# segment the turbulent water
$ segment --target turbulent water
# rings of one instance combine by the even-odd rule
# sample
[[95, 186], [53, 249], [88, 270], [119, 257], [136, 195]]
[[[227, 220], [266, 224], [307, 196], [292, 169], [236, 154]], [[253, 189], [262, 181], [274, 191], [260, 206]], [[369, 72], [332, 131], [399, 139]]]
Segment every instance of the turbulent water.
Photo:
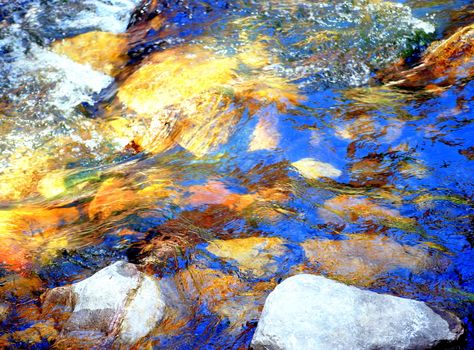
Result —
[[466, 350], [473, 346], [472, 321], [474, 290], [473, 190], [471, 176], [473, 169], [472, 115], [474, 84], [467, 78], [438, 89], [412, 90], [383, 86], [378, 76], [404, 58], [410, 68], [430, 43], [473, 21], [470, 1], [248, 1], [105, 1], [0, 1], [0, 191], [0, 344], [13, 347], [48, 348], [56, 339], [41, 331], [40, 296], [46, 289], [81, 280], [116, 260], [127, 259], [146, 271], [173, 283], [181, 306], [171, 323], [153, 332], [144, 342], [153, 348], [196, 349], [248, 348], [265, 296], [283, 278], [301, 272], [318, 273], [372, 290], [426, 301], [459, 314], [467, 326]]

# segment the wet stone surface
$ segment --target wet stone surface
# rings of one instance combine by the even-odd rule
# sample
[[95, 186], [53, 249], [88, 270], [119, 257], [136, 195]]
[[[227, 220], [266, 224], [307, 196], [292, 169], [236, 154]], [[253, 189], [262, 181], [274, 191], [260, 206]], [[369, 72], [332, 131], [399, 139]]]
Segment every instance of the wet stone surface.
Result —
[[425, 304], [420, 302], [361, 290], [332, 281], [321, 276], [303, 274], [286, 279], [267, 298], [258, 326], [252, 341], [252, 349], [283, 350], [302, 349], [429, 349], [441, 344], [446, 344], [456, 340], [464, 333], [461, 321], [456, 317], [445, 313], [444, 318]]
[[115, 343], [132, 346], [138, 342], [154, 328], [163, 317], [165, 306], [162, 295], [156, 281], [138, 271], [135, 266], [121, 261], [107, 267], [87, 279], [69, 286], [59, 287], [46, 292], [42, 297], [43, 317], [52, 317], [61, 331], [57, 340], [58, 344], [78, 343], [88, 347], [97, 346], [110, 346]]

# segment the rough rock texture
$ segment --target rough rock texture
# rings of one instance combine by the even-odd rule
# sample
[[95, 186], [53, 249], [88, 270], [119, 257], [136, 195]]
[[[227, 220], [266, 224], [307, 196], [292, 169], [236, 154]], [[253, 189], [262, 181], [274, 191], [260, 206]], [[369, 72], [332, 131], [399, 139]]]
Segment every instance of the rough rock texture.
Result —
[[137, 270], [135, 265], [120, 261], [101, 270], [92, 276], [80, 282], [67, 286], [56, 288], [49, 291], [43, 296], [43, 311], [46, 316], [54, 318], [61, 329], [59, 341], [67, 339], [78, 339], [84, 344], [98, 346], [116, 341], [122, 344], [134, 344], [149, 333], [163, 317], [165, 306], [160, 288], [155, 280]]
[[463, 332], [461, 322], [453, 315], [445, 313], [441, 316], [422, 302], [366, 291], [339, 283], [321, 276], [302, 274], [290, 278], [281, 283], [267, 298], [260, 320], [252, 341], [252, 349], [257, 350], [263, 349], [268, 350], [310, 349], [314, 350], [339, 349], [343, 350], [360, 349], [424, 349], [433, 347], [441, 342], [457, 340]]

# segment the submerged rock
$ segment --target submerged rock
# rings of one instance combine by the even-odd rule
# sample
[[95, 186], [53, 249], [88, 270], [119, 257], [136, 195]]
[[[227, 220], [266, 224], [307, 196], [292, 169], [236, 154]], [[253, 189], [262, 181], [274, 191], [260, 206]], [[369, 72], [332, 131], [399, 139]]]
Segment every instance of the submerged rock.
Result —
[[267, 219], [271, 220], [279, 218], [279, 214], [273, 206], [288, 200], [288, 190], [282, 186], [275, 186], [275, 188], [259, 188], [257, 192], [243, 194], [235, 193], [229, 190], [222, 182], [212, 180], [204, 185], [197, 185], [189, 187], [190, 195], [186, 203], [196, 206], [217, 204], [222, 205], [238, 213], [248, 216], [260, 219]]
[[25, 206], [20, 208], [0, 210], [0, 239], [3, 243], [0, 247], [0, 263], [8, 269], [16, 271], [23, 271], [29, 268], [33, 262], [46, 262], [56, 255], [57, 251], [68, 246], [68, 239], [61, 230], [69, 224], [76, 221], [80, 218], [80, 213], [78, 209], [73, 207], [67, 208], [45, 208], [34, 206]]
[[158, 153], [168, 149], [177, 144], [199, 157], [206, 155], [218, 146], [227, 142], [247, 109], [253, 115], [261, 108], [276, 103], [280, 110], [290, 102], [294, 104], [300, 99], [296, 87], [282, 78], [263, 72], [251, 79], [240, 71], [243, 65], [248, 69], [259, 69], [259, 63], [252, 58], [269, 55], [263, 46], [260, 51], [249, 54], [249, 49], [244, 48], [237, 55], [225, 56], [206, 49], [200, 45], [185, 45], [178, 48], [170, 49], [150, 55], [135, 72], [125, 79], [119, 88], [116, 103], [128, 109], [129, 119], [133, 121], [128, 127], [134, 143], [140, 148], [153, 153]]
[[239, 238], [228, 240], [214, 240], [209, 243], [207, 250], [218, 257], [227, 261], [236, 263], [240, 271], [254, 277], [262, 277], [274, 274], [278, 269], [277, 259], [283, 256], [287, 251], [284, 244], [286, 242], [282, 239], [277, 237], [249, 237], [247, 238]]
[[0, 337], [0, 346], [7, 348], [7, 345], [10, 345], [10, 342], [15, 343], [19, 343], [23, 344], [28, 348], [33, 348], [45, 340], [50, 341], [54, 340], [58, 334], [57, 332], [51, 324], [43, 323], [38, 323], [26, 329], [15, 332], [8, 337], [4, 336]]
[[318, 214], [327, 222], [337, 223], [346, 222], [356, 222], [361, 219], [368, 222], [373, 222], [387, 227], [396, 228], [410, 232], [417, 231], [419, 228], [415, 219], [402, 216], [398, 210], [386, 208], [379, 205], [367, 198], [360, 196], [340, 195], [326, 201], [322, 207], [318, 209]]
[[474, 55], [474, 23], [458, 30], [447, 39], [433, 43], [426, 51], [419, 65], [411, 69], [402, 71], [398, 68], [383, 74], [382, 81], [388, 84], [408, 88], [415, 88], [432, 87], [434, 84], [438, 86], [445, 86], [450, 85], [459, 80], [472, 78], [474, 72], [472, 62]]
[[88, 64], [94, 69], [109, 75], [115, 75], [121, 67], [125, 65], [128, 60], [128, 56], [126, 55], [128, 40], [126, 35], [122, 34], [116, 34], [107, 32], [93, 31], [70, 38], [55, 42], [52, 47], [54, 52], [65, 55], [74, 61], [81, 64]]
[[164, 314], [165, 304], [160, 290], [155, 280], [138, 271], [135, 265], [120, 261], [107, 267], [88, 278], [72, 285], [52, 289], [43, 295], [43, 309], [46, 316], [53, 317], [59, 324], [61, 332], [58, 340], [59, 344], [72, 341], [88, 345], [101, 346], [116, 342], [120, 344], [133, 345], [150, 332], [162, 318]]
[[264, 111], [259, 115], [258, 122], [253, 132], [251, 140], [248, 147], [248, 151], [269, 150], [273, 150], [277, 148], [279, 144], [281, 137], [277, 127], [278, 123], [277, 111], [275, 111], [275, 107], [271, 105], [271, 107]]
[[424, 349], [431, 348], [441, 343], [455, 341], [463, 334], [463, 328], [460, 320], [452, 314], [435, 311], [422, 302], [366, 291], [339, 283], [320, 276], [303, 274], [286, 279], [268, 296], [251, 345], [254, 350], [327, 349], [355, 350], [360, 349]]
[[110, 178], [103, 182], [94, 197], [89, 206], [89, 218], [92, 219], [96, 218], [105, 219], [111, 216], [115, 213], [123, 211], [139, 203], [138, 194], [128, 188], [126, 183], [123, 180], [114, 178]]
[[300, 174], [304, 177], [310, 179], [317, 179], [323, 177], [336, 178], [341, 176], [342, 172], [330, 164], [328, 163], [321, 162], [311, 158], [305, 158], [295, 162], [291, 165], [297, 169]]
[[[219, 320], [226, 328], [223, 341], [227, 342], [225, 347], [220, 347], [213, 344], [215, 348], [227, 348], [234, 338], [246, 330], [248, 325], [256, 322], [262, 309], [266, 297], [277, 284], [273, 281], [252, 283], [234, 274], [226, 273], [222, 271], [193, 264], [180, 271], [172, 277], [165, 277], [159, 282], [167, 301], [167, 310], [164, 318], [157, 329], [152, 335], [189, 337], [192, 345], [185, 348], [200, 349], [210, 345], [205, 339], [197, 339], [191, 336], [195, 334], [200, 324], [192, 321], [193, 319], [204, 317], [208, 320]], [[217, 329], [209, 329], [211, 333]]]
[[433, 264], [428, 253], [419, 246], [405, 246], [387, 237], [367, 234], [353, 234], [347, 235], [347, 239], [339, 240], [317, 239], [311, 239], [301, 243], [310, 266], [318, 266], [319, 270], [326, 273], [331, 277], [344, 282], [359, 285], [370, 285], [382, 274], [397, 268], [405, 268], [417, 273]]

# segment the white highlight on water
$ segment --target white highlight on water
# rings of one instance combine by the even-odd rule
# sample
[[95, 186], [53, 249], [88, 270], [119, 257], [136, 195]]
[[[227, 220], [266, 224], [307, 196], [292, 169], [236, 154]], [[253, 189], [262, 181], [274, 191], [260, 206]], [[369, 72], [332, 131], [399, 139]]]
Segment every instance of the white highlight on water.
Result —
[[83, 3], [93, 10], [89, 11], [82, 11], [72, 20], [66, 21], [65, 25], [69, 27], [81, 28], [93, 26], [101, 30], [116, 33], [125, 32], [129, 17], [135, 6], [139, 4], [140, 0], [103, 0], [99, 1], [95, 0], [88, 0]]

